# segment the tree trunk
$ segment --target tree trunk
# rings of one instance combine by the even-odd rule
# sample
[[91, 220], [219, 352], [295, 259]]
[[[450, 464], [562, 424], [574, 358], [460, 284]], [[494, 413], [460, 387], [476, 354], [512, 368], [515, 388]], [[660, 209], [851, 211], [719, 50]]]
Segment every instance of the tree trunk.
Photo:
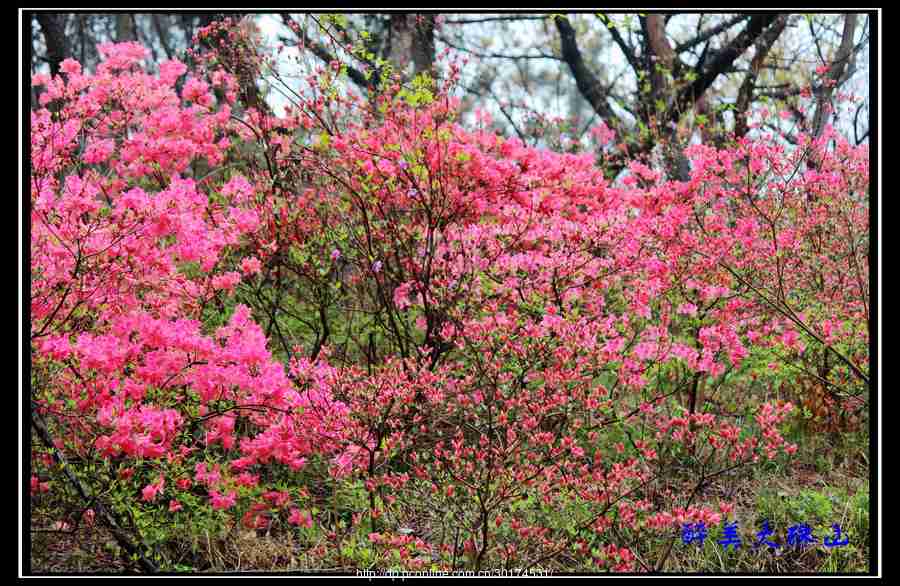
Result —
[[395, 70], [405, 79], [408, 65], [411, 61], [414, 65], [413, 75], [423, 72], [431, 72], [433, 67], [435, 47], [434, 34], [434, 14], [391, 14], [391, 21], [389, 59]]
[[845, 18], [841, 44], [837, 54], [826, 75], [818, 96], [812, 127], [813, 136], [817, 138], [822, 134], [829, 117], [830, 100], [836, 86], [845, 80], [848, 75], [852, 70], [852, 62], [855, 55], [853, 48], [853, 41], [856, 28], [857, 14], [847, 14]]
[[60, 64], [67, 56], [67, 45], [65, 33], [66, 16], [61, 14], [42, 13], [37, 13], [36, 17], [43, 33], [47, 50], [47, 60], [49, 64], [52, 76], [58, 75]]
[[126, 13], [120, 13], [116, 15], [116, 42], [120, 42], [135, 41], [136, 39], [134, 15]]
[[415, 21], [413, 39], [413, 59], [416, 74], [427, 72], [431, 73], [433, 69], [435, 54], [435, 42], [434, 33], [435, 23], [433, 14], [426, 14], [422, 15], [415, 15]]

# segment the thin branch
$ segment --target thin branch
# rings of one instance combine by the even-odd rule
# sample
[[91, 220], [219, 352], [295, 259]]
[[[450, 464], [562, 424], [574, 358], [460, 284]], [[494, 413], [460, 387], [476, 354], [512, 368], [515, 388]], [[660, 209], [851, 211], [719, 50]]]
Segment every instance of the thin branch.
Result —
[[681, 53], [687, 51], [695, 46], [703, 43], [722, 32], [745, 20], [751, 16], [747, 14], [740, 14], [701, 33], [692, 39], [680, 44], [675, 47], [675, 53]]
[[855, 34], [857, 18], [857, 14], [846, 14], [845, 19], [842, 40], [836, 57], [825, 76], [822, 90], [818, 98], [812, 126], [814, 138], [821, 136], [828, 118], [826, 107], [837, 84], [845, 80], [846, 75], [852, 68], [852, 59], [855, 55], [853, 48], [853, 38]]
[[859, 137], [858, 122], [859, 115], [865, 105], [861, 102], [855, 111], [853, 124], [855, 144], [858, 146], [868, 135], [869, 132], [868, 127], [862, 137]]
[[455, 44], [442, 35], [438, 35], [437, 39], [454, 49], [463, 52], [468, 53], [480, 58], [506, 59], [515, 60], [549, 59], [559, 61], [563, 61], [563, 59], [555, 55], [544, 53], [540, 53], [536, 55], [515, 55], [499, 53], [483, 53], [461, 46]]
[[577, 85], [579, 91], [597, 113], [604, 119], [610, 121], [618, 119], [607, 102], [608, 92], [597, 77], [586, 65], [577, 43], [576, 32], [569, 22], [565, 17], [557, 17], [555, 21], [561, 40], [563, 60], [568, 64]]
[[612, 26], [610, 22], [606, 19], [605, 23], [614, 40], [625, 56], [634, 71], [637, 72], [642, 69], [640, 62], [637, 57], [632, 46], [630, 46], [622, 36], [616, 27]]
[[724, 263], [720, 262], [719, 265], [730, 273], [743, 285], [747, 287], [755, 293], [762, 301], [792, 322], [826, 349], [835, 354], [843, 363], [847, 365], [854, 374], [868, 386], [870, 383], [869, 377], [857, 366], [850, 360], [832, 346], [826, 342], [797, 317], [791, 309], [784, 304], [784, 307], [769, 300], [768, 297], [750, 283], [729, 266]]
[[443, 24], [471, 24], [487, 22], [508, 22], [525, 21], [546, 20], [552, 17], [549, 15], [545, 15], [541, 16], [511, 16], [489, 17], [474, 19], [459, 19], [445, 20]]
[[735, 108], [735, 133], [736, 137], [744, 136], [748, 130], [747, 115], [750, 106], [756, 80], [761, 67], [773, 45], [781, 35], [787, 25], [788, 15], [781, 15], [756, 41], [756, 51], [751, 63], [750, 70], [745, 77], [739, 90]]
[[727, 46], [716, 52], [708, 66], [705, 70], [695, 71], [698, 77], [695, 81], [680, 91], [676, 100], [676, 107], [671, 110], [672, 114], [687, 111], [692, 104], [709, 88], [718, 77], [732, 67], [736, 59], [742, 55], [746, 50], [763, 32], [770, 25], [780, 17], [774, 14], [753, 14], [746, 28]]
[[[331, 53], [320, 44], [310, 39], [303, 28], [287, 13], [281, 13], [281, 17], [284, 23], [297, 37], [300, 45], [308, 49], [319, 59], [325, 63], [328, 64], [339, 59]], [[348, 76], [353, 83], [362, 88], [367, 88], [375, 84], [371, 79], [367, 79], [364, 73], [353, 67], [347, 65], [346, 69]]]

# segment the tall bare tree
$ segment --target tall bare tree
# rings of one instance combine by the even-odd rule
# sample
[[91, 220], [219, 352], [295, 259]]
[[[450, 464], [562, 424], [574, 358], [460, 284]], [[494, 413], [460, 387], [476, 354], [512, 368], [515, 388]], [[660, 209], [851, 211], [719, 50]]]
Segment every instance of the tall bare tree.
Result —
[[[461, 82], [469, 98], [462, 103], [492, 109], [500, 129], [534, 143], [551, 140], [547, 121], [559, 116], [570, 121], [568, 133], [578, 138], [598, 119], [613, 129], [630, 156], [651, 154], [661, 139], [669, 146], [662, 154], [672, 175], [684, 178], [687, 168], [679, 147], [696, 138], [714, 143], [749, 133], [751, 112], [761, 103], [776, 102], [794, 118], [765, 122], [791, 139], [793, 128], [820, 134], [829, 120], [834, 99], [842, 86], [857, 84], [867, 69], [869, 16], [830, 14], [796, 14], [753, 12], [729, 14], [668, 13], [490, 14], [389, 13], [336, 15], [291, 13], [245, 16], [244, 20], [267, 21], [267, 34], [275, 21], [286, 26], [272, 36], [321, 64], [342, 61], [349, 81], [364, 91], [377, 93], [384, 71], [393, 70], [407, 80], [420, 72], [442, 75], [436, 55], [446, 49], [451, 55], [469, 59]], [[150, 47], [154, 61], [181, 56], [197, 29], [227, 14], [238, 21], [245, 15], [230, 13], [117, 14], [33, 12], [34, 70], [47, 66], [55, 74], [63, 58], [72, 56], [89, 68], [99, 60], [95, 45], [110, 40], [135, 40]], [[261, 71], [240, 71], [241, 86], [249, 101], [262, 108], [267, 97], [255, 82]], [[859, 143], [867, 138], [868, 102], [863, 100], [854, 114], [851, 132]], [[618, 173], [617, 163], [611, 163], [610, 173]], [[349, 52], [349, 45], [365, 50]]]

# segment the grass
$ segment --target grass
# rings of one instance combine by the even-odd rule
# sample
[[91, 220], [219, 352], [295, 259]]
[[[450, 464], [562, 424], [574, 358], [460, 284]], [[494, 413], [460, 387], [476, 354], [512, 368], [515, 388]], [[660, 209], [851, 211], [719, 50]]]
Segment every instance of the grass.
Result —
[[[722, 536], [722, 526], [709, 529], [704, 545], [676, 543], [673, 558], [665, 568], [667, 572], [704, 573], [763, 573], [784, 574], [807, 573], [864, 573], [869, 571], [869, 512], [868, 449], [865, 435], [861, 432], [840, 436], [833, 446], [828, 437], [806, 435], [796, 456], [788, 461], [774, 461], [758, 468], [734, 495], [736, 505], [731, 521], [737, 521], [742, 547], [736, 551], [730, 546], [727, 551], [717, 542]], [[788, 528], [807, 523], [818, 543], [801, 547], [788, 545]], [[767, 539], [783, 546], [775, 551], [765, 547], [754, 548], [765, 520], [773, 532]], [[833, 524], [838, 524], [849, 543], [845, 546], [825, 547], [823, 537], [834, 538]], [[715, 505], [711, 498], [707, 504]]]

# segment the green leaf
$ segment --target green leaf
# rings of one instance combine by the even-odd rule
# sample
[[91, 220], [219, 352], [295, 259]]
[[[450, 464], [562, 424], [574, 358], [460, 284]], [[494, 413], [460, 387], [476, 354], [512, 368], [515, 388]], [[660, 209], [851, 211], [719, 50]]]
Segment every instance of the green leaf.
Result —
[[330, 135], [326, 131], [322, 131], [318, 137], [319, 141], [319, 147], [324, 150], [328, 149], [330, 144]]

